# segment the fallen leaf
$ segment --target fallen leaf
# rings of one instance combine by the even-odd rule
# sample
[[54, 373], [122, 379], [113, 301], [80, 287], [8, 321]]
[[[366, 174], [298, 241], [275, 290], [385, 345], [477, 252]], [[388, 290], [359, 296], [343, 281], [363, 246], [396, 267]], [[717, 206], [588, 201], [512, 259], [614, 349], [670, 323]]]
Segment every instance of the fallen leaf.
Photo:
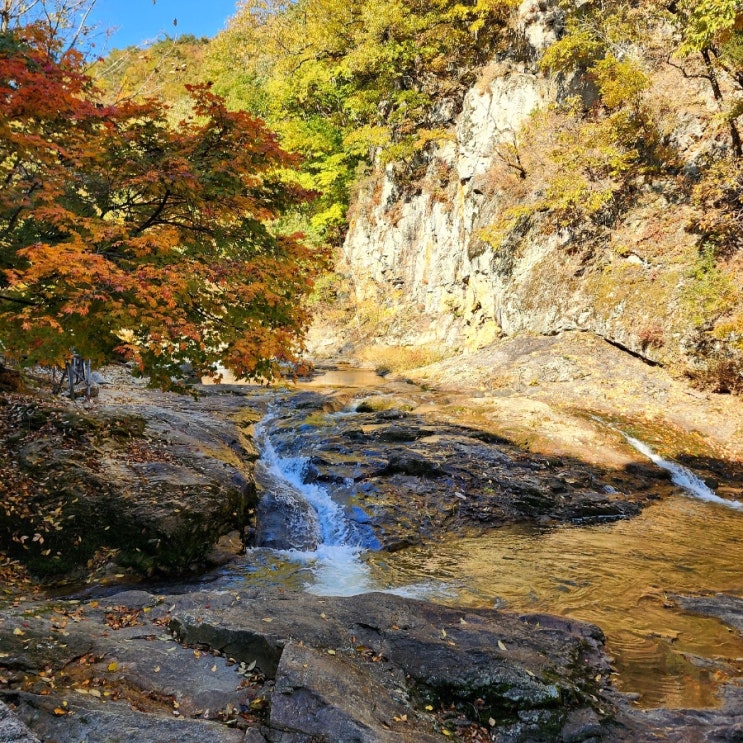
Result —
[[254, 660], [246, 667], [246, 671], [250, 671], [254, 670], [257, 664], [257, 662], [258, 661]]
[[118, 663], [114, 661], [108, 664], [107, 669], [110, 672], [114, 672], [118, 670]]
[[500, 640], [498, 640], [498, 646], [502, 651], [506, 651], [507, 649], [504, 643]]
[[211, 672], [216, 673], [217, 669], [217, 665], [215, 664], [214, 664], [211, 669]]
[[262, 621], [269, 623], [273, 622], [273, 618], [267, 617], [268, 618], [263, 618]]
[[488, 724], [492, 727], [494, 727], [496, 723], [496, 721], [494, 718], [490, 717], [488, 721]]
[[153, 672], [156, 673], [160, 672], [160, 666], [156, 666], [153, 668]]
[[330, 655], [336, 655], [336, 651], [332, 649], [328, 649], [327, 652]]
[[25, 632], [19, 628], [16, 627], [13, 631], [13, 634], [17, 636], [21, 636], [25, 635]]

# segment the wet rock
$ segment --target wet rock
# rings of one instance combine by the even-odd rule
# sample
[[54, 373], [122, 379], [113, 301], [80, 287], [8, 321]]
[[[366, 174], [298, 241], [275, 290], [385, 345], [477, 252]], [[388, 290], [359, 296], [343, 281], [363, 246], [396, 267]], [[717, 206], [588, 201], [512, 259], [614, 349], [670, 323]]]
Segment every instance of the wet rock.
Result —
[[387, 464], [379, 474], [382, 476], [390, 476], [399, 474], [427, 478], [436, 478], [445, 476], [446, 472], [435, 463], [427, 459], [411, 454], [405, 455], [395, 455], [391, 456]]
[[[390, 409], [377, 412], [375, 416], [378, 421], [383, 422], [391, 420], [403, 420], [410, 416], [407, 411], [394, 408]], [[363, 410], [359, 410], [359, 412], [366, 412]]]
[[338, 503], [362, 509], [369, 516], [368, 525], [385, 550], [473, 527], [481, 529], [517, 521], [597, 523], [626, 518], [638, 514], [642, 506], [657, 497], [657, 486], [668, 474], [651, 465], [640, 465], [641, 474], [625, 473], [618, 469], [603, 472], [569, 457], [553, 458], [527, 452], [499, 436], [483, 431], [447, 423], [414, 411], [405, 413], [404, 422], [389, 423], [379, 417], [401, 411], [373, 410], [386, 402], [382, 395], [368, 407], [362, 406], [297, 435], [291, 415], [283, 419], [280, 429], [270, 434], [275, 444], [289, 455], [308, 459], [304, 481], [321, 484]]
[[435, 431], [432, 429], [426, 429], [419, 426], [415, 427], [409, 426], [394, 425], [378, 429], [372, 433], [372, 438], [380, 442], [388, 442], [392, 443], [405, 442], [411, 442], [432, 435]]
[[627, 502], [619, 498], [611, 498], [597, 493], [587, 492], [578, 495], [565, 511], [567, 518], [575, 523], [595, 523], [603, 521], [612, 521], [637, 515], [641, 509], [636, 503]]
[[355, 481], [370, 476], [373, 472], [382, 468], [387, 461], [383, 456], [376, 457], [370, 456], [361, 461], [353, 452], [346, 454], [338, 454], [333, 451], [324, 450], [323, 456], [311, 456], [304, 470], [303, 479], [304, 483], [331, 483], [337, 485], [343, 485], [350, 480]]
[[321, 533], [318, 517], [316, 512], [305, 498], [287, 483], [270, 478], [261, 464], [256, 468], [256, 478], [262, 490], [256, 509], [256, 522], [255, 545], [280, 550], [296, 549], [301, 550], [313, 550], [317, 547]]
[[735, 743], [743, 739], [743, 708], [738, 706], [737, 710], [680, 710], [660, 709], [631, 713], [621, 717], [623, 727], [616, 731], [614, 740], [629, 743], [655, 743], [660, 740], [687, 741], [698, 743]]
[[690, 613], [718, 618], [727, 625], [736, 629], [739, 633], [743, 634], [743, 598], [724, 594], [717, 594], [713, 596], [674, 596], [673, 600]]
[[670, 481], [672, 476], [668, 470], [660, 468], [649, 463], [641, 462], [633, 462], [625, 465], [625, 471], [630, 474], [642, 480], [647, 480], [651, 481], [655, 480]]

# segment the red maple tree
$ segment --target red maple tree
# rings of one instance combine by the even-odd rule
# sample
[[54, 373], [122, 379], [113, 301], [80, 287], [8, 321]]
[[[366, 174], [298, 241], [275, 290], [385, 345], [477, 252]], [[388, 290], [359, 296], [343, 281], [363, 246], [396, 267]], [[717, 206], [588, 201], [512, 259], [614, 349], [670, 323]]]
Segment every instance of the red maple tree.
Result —
[[30, 26], [19, 32], [0, 34], [0, 354], [23, 364], [59, 365], [74, 351], [99, 363], [122, 354], [164, 388], [182, 363], [188, 361], [197, 373], [210, 373], [222, 365], [240, 376], [270, 375], [277, 357], [292, 357], [310, 320], [304, 302], [325, 256], [309, 248], [298, 234], [283, 234], [275, 229], [277, 217], [307, 200], [310, 194], [281, 180], [281, 170], [295, 164], [263, 122], [243, 112], [232, 112], [206, 85], [188, 87], [193, 100], [193, 115], [173, 126], [163, 105], [155, 100], [101, 106], [80, 54], [73, 49], [63, 53], [41, 26]]

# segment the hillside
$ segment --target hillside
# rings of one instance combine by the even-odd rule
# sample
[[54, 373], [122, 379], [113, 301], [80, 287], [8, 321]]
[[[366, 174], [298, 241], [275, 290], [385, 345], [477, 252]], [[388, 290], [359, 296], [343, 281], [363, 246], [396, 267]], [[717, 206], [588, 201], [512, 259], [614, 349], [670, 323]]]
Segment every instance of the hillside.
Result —
[[320, 195], [294, 219], [317, 242], [338, 246], [337, 272], [321, 283], [320, 314], [341, 320], [328, 332], [338, 342], [313, 349], [320, 354], [345, 343], [425, 346], [435, 357], [480, 348], [501, 337], [522, 333], [550, 334], [583, 329], [716, 391], [740, 391], [743, 324], [741, 233], [742, 180], [739, 123], [743, 85], [743, 37], [735, 2], [661, 3], [618, 0], [608, 3], [501, 2], [404, 4], [305, 0], [295, 4], [246, 3], [225, 31], [205, 45], [194, 40], [178, 45], [192, 50], [188, 69], [237, 106], [262, 116], [278, 131], [285, 147], [303, 154], [304, 164], [290, 176]]

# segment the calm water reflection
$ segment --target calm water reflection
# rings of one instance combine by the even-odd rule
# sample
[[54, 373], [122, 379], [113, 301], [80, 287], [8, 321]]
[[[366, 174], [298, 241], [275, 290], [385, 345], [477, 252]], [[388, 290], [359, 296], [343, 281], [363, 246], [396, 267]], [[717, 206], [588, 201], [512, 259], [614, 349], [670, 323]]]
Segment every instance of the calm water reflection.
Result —
[[714, 691], [719, 669], [703, 669], [697, 655], [730, 663], [733, 675], [743, 672], [743, 641], [718, 621], [689, 615], [675, 608], [670, 597], [675, 593], [720, 592], [743, 594], [743, 514], [724, 507], [701, 503], [678, 495], [650, 507], [638, 518], [609, 525], [586, 527], [560, 527], [548, 530], [519, 527], [502, 528], [480, 537], [449, 541], [390, 555], [378, 553], [369, 556], [373, 576], [380, 585], [391, 588], [436, 581], [448, 585], [454, 595], [448, 600], [443, 593], [438, 599], [457, 605], [503, 607], [518, 611], [543, 611], [596, 622], [604, 631], [619, 673], [618, 683], [623, 690], [640, 693], [643, 706], [709, 706], [715, 703]]

